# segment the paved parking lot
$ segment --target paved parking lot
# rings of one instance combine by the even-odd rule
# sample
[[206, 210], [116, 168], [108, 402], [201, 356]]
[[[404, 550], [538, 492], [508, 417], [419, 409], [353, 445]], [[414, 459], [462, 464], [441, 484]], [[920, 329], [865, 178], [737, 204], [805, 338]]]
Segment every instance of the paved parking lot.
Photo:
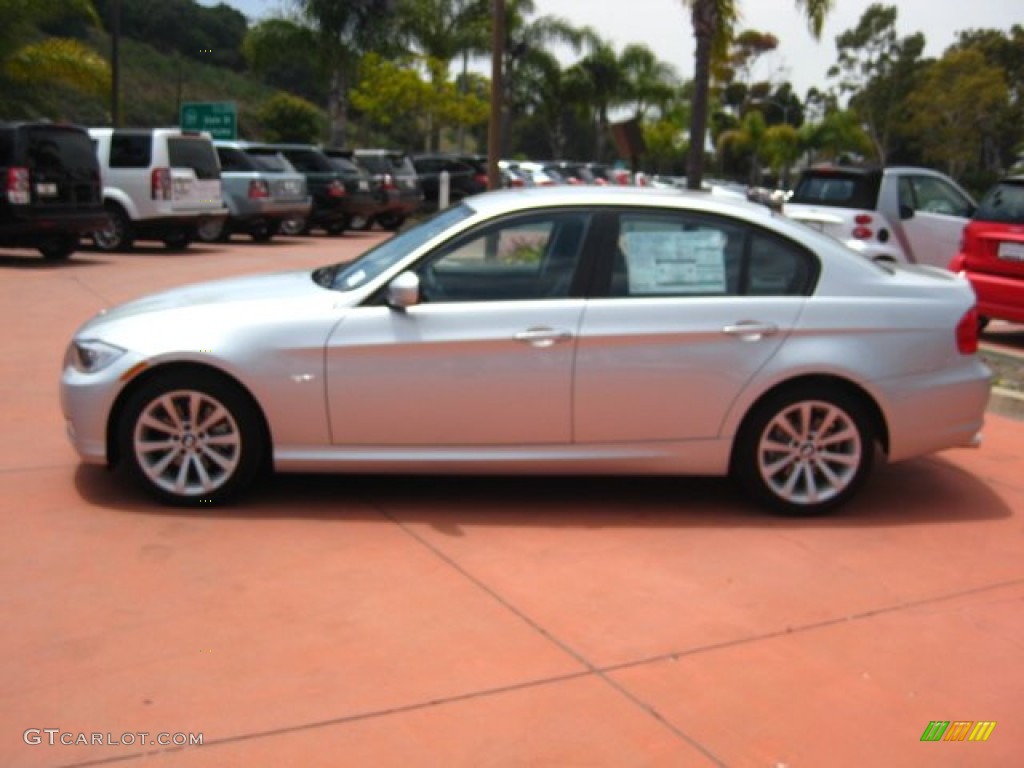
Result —
[[[0, 765], [337, 766], [1010, 766], [1024, 754], [1024, 422], [991, 415], [984, 446], [879, 469], [860, 499], [834, 517], [804, 521], [770, 517], [750, 507], [723, 481], [706, 479], [279, 477], [236, 506], [196, 512], [160, 508], [101, 469], [80, 466], [64, 436], [56, 389], [64, 346], [76, 326], [101, 307], [161, 288], [219, 276], [311, 266], [353, 256], [381, 234], [196, 247], [180, 255], [155, 246], [131, 255], [77, 254], [67, 265], [49, 265], [28, 252], [0, 252], [0, 321], [5, 332], [0, 376], [0, 571], [5, 629], [0, 640]], [[933, 721], [996, 721], [987, 742], [921, 742], [926, 727]], [[202, 733], [203, 747], [172, 745]]]

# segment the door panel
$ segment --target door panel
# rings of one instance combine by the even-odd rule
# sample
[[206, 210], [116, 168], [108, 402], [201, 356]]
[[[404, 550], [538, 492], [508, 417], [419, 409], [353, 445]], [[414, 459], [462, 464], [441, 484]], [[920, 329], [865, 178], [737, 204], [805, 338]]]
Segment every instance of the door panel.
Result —
[[327, 382], [333, 443], [351, 445], [490, 445], [568, 443], [571, 439], [571, 381], [574, 346], [583, 304], [579, 298], [557, 301], [425, 304], [400, 312], [384, 307], [355, 308], [331, 335], [327, 351]]

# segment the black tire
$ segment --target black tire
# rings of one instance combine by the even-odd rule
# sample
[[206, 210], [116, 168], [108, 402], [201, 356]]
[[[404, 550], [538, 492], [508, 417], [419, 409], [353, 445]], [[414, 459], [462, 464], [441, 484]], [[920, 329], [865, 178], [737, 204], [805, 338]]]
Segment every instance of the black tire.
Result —
[[250, 235], [255, 243], [263, 243], [271, 241], [278, 232], [280, 227], [280, 222], [275, 220], [264, 220], [254, 225], [250, 231]]
[[289, 236], [307, 235], [310, 231], [307, 218], [302, 217], [298, 217], [284, 220], [280, 223], [280, 233]]
[[858, 398], [841, 390], [805, 385], [781, 390], [761, 403], [748, 415], [737, 438], [732, 465], [733, 474], [756, 501], [773, 510], [790, 516], [810, 516], [825, 513], [843, 504], [855, 494], [870, 472], [874, 461], [875, 437], [872, 421]]
[[346, 224], [343, 222], [332, 222], [324, 226], [326, 233], [330, 236], [340, 236], [346, 231]]
[[348, 223], [349, 229], [356, 231], [367, 231], [373, 226], [373, 218], [371, 217], [355, 215], [357, 216], [351, 216]]
[[179, 231], [165, 237], [163, 241], [167, 249], [177, 251], [186, 250], [191, 244], [194, 234], [190, 231]]
[[106, 209], [109, 219], [107, 226], [92, 233], [92, 239], [95, 247], [100, 251], [109, 252], [129, 251], [133, 248], [134, 238], [131, 221], [123, 209], [118, 204], [107, 204]]
[[43, 243], [38, 248], [44, 259], [51, 261], [60, 261], [67, 260], [78, 247], [79, 239], [77, 235], [67, 234], [62, 235], [57, 235]]
[[251, 398], [234, 383], [212, 372], [174, 371], [163, 375], [157, 374], [130, 396], [117, 426], [120, 451], [128, 473], [148, 492], [165, 503], [180, 506], [195, 506], [226, 501], [252, 484], [265, 462], [268, 449], [260, 415]]
[[201, 222], [196, 229], [196, 238], [204, 243], [227, 242], [230, 238], [230, 229], [226, 219], [208, 219]]
[[401, 214], [389, 213], [387, 214], [382, 214], [377, 217], [377, 221], [383, 229], [390, 231], [395, 231], [399, 229], [406, 220], [406, 216]]

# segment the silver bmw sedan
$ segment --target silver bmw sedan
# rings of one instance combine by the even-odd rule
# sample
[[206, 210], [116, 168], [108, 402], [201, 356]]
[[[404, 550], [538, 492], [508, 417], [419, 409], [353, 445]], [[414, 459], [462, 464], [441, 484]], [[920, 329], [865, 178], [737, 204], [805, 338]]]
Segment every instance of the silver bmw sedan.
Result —
[[893, 461], [978, 442], [989, 391], [989, 372], [976, 356], [978, 327], [974, 294], [965, 279], [935, 268], [875, 264], [822, 234], [758, 206], [695, 192], [575, 187], [493, 192], [470, 198], [391, 238], [352, 262], [301, 272], [241, 277], [171, 290], [103, 311], [79, 328], [67, 350], [60, 394], [70, 439], [85, 462], [115, 465], [165, 502], [184, 504], [228, 500], [272, 470], [305, 472], [698, 474], [732, 476], [755, 500], [784, 513], [810, 515], [832, 509], [855, 495], [879, 454]]

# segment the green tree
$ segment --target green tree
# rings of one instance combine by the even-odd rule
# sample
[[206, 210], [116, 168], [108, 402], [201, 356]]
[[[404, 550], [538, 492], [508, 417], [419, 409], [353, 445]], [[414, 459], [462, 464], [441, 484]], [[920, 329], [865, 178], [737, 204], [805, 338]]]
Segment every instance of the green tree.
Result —
[[44, 36], [40, 29], [42, 25], [69, 20], [80, 20], [97, 27], [100, 21], [90, 0], [0, 0], [0, 68], [0, 103], [9, 101], [7, 109], [12, 109], [22, 96], [25, 102], [32, 103], [38, 91], [56, 86], [95, 96], [104, 96], [110, 92], [110, 69], [105, 60], [95, 51], [79, 40]]
[[[684, 5], [690, 8], [692, 28], [696, 39], [694, 89], [690, 128], [690, 145], [687, 166], [687, 186], [692, 189], [700, 189], [704, 170], [704, 145], [709, 118], [709, 91], [713, 56], [723, 57], [738, 17], [738, 8], [736, 0], [683, 0]], [[833, 0], [795, 0], [796, 6], [805, 12], [811, 30], [815, 37], [820, 37], [825, 18], [833, 4]]]
[[323, 138], [325, 121], [323, 112], [313, 104], [301, 98], [285, 93], [278, 93], [266, 100], [257, 111], [257, 118], [264, 128], [264, 138], [271, 142], [292, 142], [315, 143]]
[[907, 111], [926, 160], [942, 168], [951, 176], [960, 177], [981, 165], [983, 148], [993, 138], [1010, 106], [1009, 91], [1003, 70], [987, 63], [982, 53], [974, 49], [958, 50], [953, 49], [926, 69], [917, 88], [907, 101]]
[[631, 107], [634, 117], [643, 120], [651, 108], [658, 108], [663, 114], [667, 111], [666, 107], [673, 101], [680, 89], [680, 79], [673, 66], [658, 59], [651, 49], [642, 44], [630, 44], [624, 49], [619, 59], [623, 80], [623, 100]]
[[849, 105], [861, 118], [873, 143], [875, 159], [882, 164], [889, 161], [902, 137], [901, 130], [909, 117], [906, 113], [907, 99], [916, 87], [919, 73], [923, 64], [921, 56], [925, 45], [925, 37], [919, 33], [901, 39], [896, 33], [897, 7], [874, 4], [866, 9], [855, 28], [845, 31], [835, 39], [839, 55], [838, 63], [830, 69], [829, 76], [837, 79], [840, 92], [850, 97]]
[[268, 84], [289, 92], [316, 103], [325, 101], [326, 93], [317, 55], [315, 34], [311, 28], [289, 19], [279, 18], [268, 18], [251, 27], [242, 43], [242, 52], [250, 70], [256, 73]]
[[862, 126], [860, 118], [853, 110], [829, 109], [821, 120], [803, 125], [800, 132], [803, 148], [808, 154], [808, 161], [813, 163], [817, 160], [838, 160], [851, 155], [866, 156], [871, 154], [873, 147], [871, 139]]

